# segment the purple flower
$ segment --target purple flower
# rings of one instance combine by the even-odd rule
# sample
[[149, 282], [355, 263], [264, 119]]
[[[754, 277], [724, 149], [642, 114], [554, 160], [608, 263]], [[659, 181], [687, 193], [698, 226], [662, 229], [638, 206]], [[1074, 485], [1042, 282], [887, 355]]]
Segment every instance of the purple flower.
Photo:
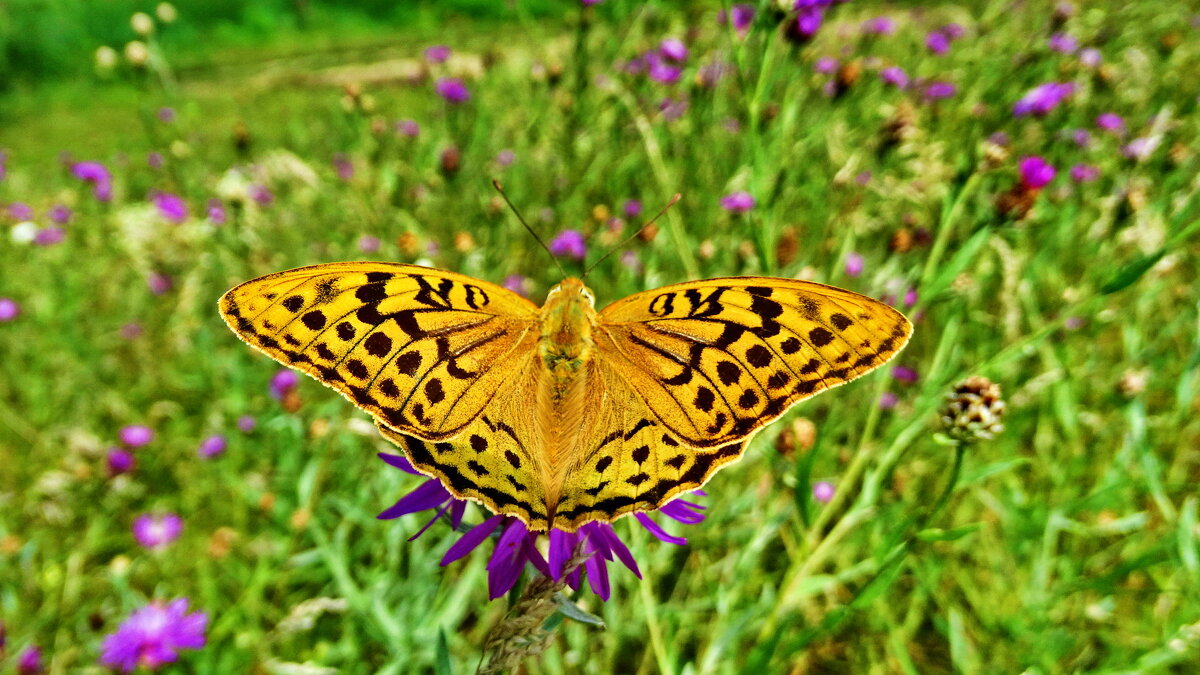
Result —
[[108, 472], [110, 476], [115, 476], [133, 471], [136, 465], [136, 461], [134, 455], [128, 451], [114, 446], [108, 450], [106, 461]]
[[823, 21], [823, 7], [815, 6], [800, 8], [795, 20], [790, 28], [789, 33], [800, 40], [806, 40], [811, 39], [820, 28]]
[[1099, 176], [1100, 170], [1096, 166], [1080, 163], [1071, 167], [1069, 174], [1073, 181], [1081, 183], [1095, 181]]
[[419, 124], [415, 121], [410, 119], [404, 119], [396, 122], [395, 126], [396, 132], [407, 137], [412, 138], [418, 136], [420, 132]]
[[452, 104], [460, 104], [469, 100], [471, 96], [464, 82], [458, 78], [444, 78], [437, 79], [435, 86], [435, 90], [443, 99]]
[[1121, 148], [1122, 154], [1126, 157], [1140, 162], [1146, 160], [1157, 149], [1161, 142], [1161, 137], [1150, 137], [1149, 136], [1135, 138]]
[[178, 224], [183, 222], [188, 216], [187, 206], [184, 200], [180, 196], [165, 192], [156, 192], [152, 198], [153, 203], [162, 217], [171, 222]]
[[338, 153], [334, 155], [333, 162], [336, 173], [341, 181], [348, 181], [353, 178], [355, 171], [353, 163], [345, 153]]
[[643, 204], [638, 200], [634, 199], [630, 199], [625, 201], [622, 207], [622, 211], [626, 217], [631, 219], [640, 216], [643, 211]]
[[822, 74], [833, 74], [837, 69], [839, 64], [837, 59], [828, 56], [818, 58], [814, 65], [815, 72]]
[[376, 253], [380, 248], [382, 243], [379, 238], [371, 235], [362, 235], [357, 242], [358, 247], [361, 252], [369, 254]]
[[122, 325], [119, 333], [122, 338], [129, 340], [135, 339], [141, 335], [142, 331], [142, 327], [136, 322], [132, 322]]
[[910, 308], [916, 304], [918, 299], [918, 294], [915, 288], [909, 287], [903, 296], [902, 301], [906, 308]]
[[683, 116], [687, 111], [689, 104], [687, 100], [676, 100], [670, 97], [667, 97], [659, 102], [659, 109], [664, 119], [669, 120], [674, 120]]
[[621, 264], [635, 274], [640, 274], [643, 269], [643, 266], [636, 252], [632, 250], [626, 250], [621, 253], [620, 258]]
[[[494, 515], [472, 528], [448, 549], [440, 562], [444, 567], [462, 558], [491, 536], [498, 533], [495, 547], [487, 565], [489, 597], [495, 599], [511, 590], [525, 569], [530, 565], [539, 573], [558, 581], [565, 581], [572, 589], [580, 589], [585, 576], [591, 590], [605, 602], [612, 596], [607, 563], [619, 561], [640, 578], [641, 574], [633, 556], [609, 523], [595, 522], [586, 523], [572, 533], [553, 528], [548, 534], [529, 531], [521, 521], [511, 516]], [[461, 525], [467, 502], [455, 498], [435, 479], [428, 479], [390, 508], [378, 515], [379, 519], [390, 519], [424, 510], [437, 509], [434, 515], [410, 540], [417, 538], [445, 514], [450, 526], [456, 529]], [[686, 524], [694, 524], [704, 520], [703, 506], [677, 498], [658, 510], [668, 517]], [[638, 513], [635, 518], [658, 539], [675, 544], [685, 544], [686, 538], [672, 536], [645, 513]], [[413, 475], [419, 475], [405, 457], [380, 452], [379, 457], [390, 465]], [[567, 573], [565, 564], [577, 550], [588, 556], [582, 566]], [[547, 537], [545, 549], [538, 546], [539, 537]]]
[[846, 255], [844, 268], [845, 274], [849, 277], [857, 277], [861, 275], [864, 269], [865, 265], [864, 259], [862, 255], [856, 252], [850, 252]]
[[829, 503], [833, 498], [835, 494], [835, 487], [831, 482], [825, 481], [816, 482], [812, 487], [813, 499], [820, 503], [825, 504]]
[[1056, 168], [1040, 156], [1028, 156], [1021, 159], [1019, 163], [1019, 173], [1021, 182], [1027, 189], [1034, 190], [1040, 189], [1052, 181], [1056, 174]]
[[1085, 129], [1080, 128], [1072, 131], [1070, 135], [1074, 143], [1081, 148], [1085, 148], [1091, 143], [1091, 134]]
[[1048, 114], [1064, 100], [1074, 93], [1075, 87], [1074, 83], [1058, 82], [1049, 82], [1038, 86], [1029, 91], [1013, 105], [1013, 115], [1018, 117], [1028, 115], [1043, 116]]
[[891, 410], [897, 405], [899, 398], [895, 393], [888, 391], [890, 392], [884, 392], [880, 397], [878, 405], [883, 410]]
[[516, 156], [514, 151], [510, 149], [504, 149], [496, 154], [495, 160], [496, 164], [501, 167], [509, 167], [515, 162]]
[[200, 444], [197, 451], [199, 456], [203, 459], [209, 459], [224, 453], [227, 447], [227, 440], [224, 435], [217, 434], [205, 438]]
[[1098, 49], [1092, 48], [1085, 48], [1079, 52], [1078, 58], [1081, 64], [1085, 67], [1094, 69], [1102, 63], [1103, 58], [1101, 53]]
[[299, 379], [297, 372], [288, 369], [280, 369], [272, 378], [269, 385], [269, 391], [271, 396], [277, 400], [281, 400], [298, 385]]
[[51, 221], [61, 225], [68, 224], [72, 217], [73, 213], [71, 209], [65, 205], [61, 204], [56, 204], [51, 209], [49, 213]]
[[879, 16], [867, 20], [863, 22], [862, 27], [863, 33], [886, 36], [891, 35], [895, 32], [896, 28], [895, 22], [889, 16]]
[[603, 2], [603, 0], [581, 0], [581, 5], [586, 7], [591, 6], [597, 5]]
[[906, 72], [900, 66], [892, 66], [880, 70], [880, 79], [887, 84], [903, 89], [907, 87], [909, 83], [909, 78]]
[[927, 35], [925, 41], [925, 45], [930, 52], [936, 55], [944, 55], [949, 51], [950, 41], [946, 34], [940, 31], [934, 31]]
[[198, 649], [204, 647], [208, 616], [201, 612], [187, 614], [189, 599], [181, 598], [164, 605], [156, 602], [136, 611], [118, 627], [116, 632], [105, 637], [102, 644], [101, 664], [111, 668], [120, 668], [122, 672], [129, 673], [140, 667], [154, 670], [164, 664], [175, 662], [181, 649]]
[[183, 526], [183, 521], [176, 513], [167, 513], [160, 515], [143, 514], [133, 521], [132, 531], [139, 544], [148, 549], [161, 549], [173, 542], [180, 536]]
[[54, 226], [50, 226], [39, 229], [35, 234], [33, 243], [40, 246], [51, 246], [60, 243], [64, 240], [66, 232], [62, 227]]
[[21, 202], [13, 202], [7, 206], [7, 214], [9, 218], [15, 221], [25, 221], [34, 218], [34, 211], [29, 205]]
[[666, 38], [661, 41], [659, 47], [659, 53], [664, 57], [672, 61], [681, 62], [685, 61], [688, 55], [688, 50], [682, 41], [676, 38]]
[[0, 322], [8, 322], [18, 317], [21, 311], [20, 306], [15, 300], [7, 297], [0, 297]]
[[35, 645], [30, 645], [21, 652], [17, 660], [17, 671], [18, 675], [37, 675], [45, 671], [42, 660], [42, 655], [39, 647]]
[[1005, 132], [1001, 131], [997, 131], [988, 136], [988, 141], [993, 144], [1004, 147], [1008, 146], [1010, 142], [1010, 136]]
[[584, 236], [582, 233], [576, 230], [564, 230], [555, 236], [549, 244], [550, 251], [553, 255], [561, 257], [569, 257], [579, 260], [583, 260], [586, 254], [586, 246]]
[[147, 285], [151, 293], [155, 295], [162, 295], [170, 291], [173, 286], [173, 281], [170, 276], [159, 272], [153, 272], [147, 278]]
[[169, 107], [163, 107], [158, 110], [158, 116], [159, 120], [165, 123], [171, 123], [175, 121], [175, 111]]
[[251, 433], [256, 427], [256, 422], [255, 418], [249, 415], [242, 415], [237, 420], [236, 425], [238, 429], [244, 433]]
[[[755, 13], [755, 7], [750, 4], [742, 3], [733, 5], [730, 11], [732, 18], [733, 27], [738, 32], [740, 36], [744, 37], [752, 24]], [[718, 23], [725, 24], [728, 19], [725, 11], [721, 10], [718, 14]]]
[[274, 200], [274, 196], [270, 189], [266, 186], [261, 184], [252, 184], [248, 189], [249, 195], [254, 202], [261, 206], [266, 206], [271, 204]]
[[502, 286], [507, 289], [522, 296], [528, 297], [530, 284], [529, 280], [524, 276], [517, 274], [507, 275], [503, 282]]
[[916, 370], [905, 366], [897, 366], [893, 368], [892, 373], [893, 378], [901, 382], [908, 384], [916, 382], [918, 378], [918, 374]]
[[965, 31], [964, 27], [956, 23], [951, 23], [942, 27], [940, 30], [951, 41], [959, 39], [965, 35]]
[[1125, 132], [1125, 123], [1122, 117], [1114, 113], [1107, 112], [1099, 115], [1095, 121], [1097, 127], [1106, 131], [1112, 132], [1119, 135]]
[[93, 185], [93, 195], [98, 201], [107, 202], [112, 199], [112, 186], [111, 175], [103, 164], [91, 161], [75, 163], [71, 168], [73, 175], [77, 178]]
[[119, 436], [121, 443], [127, 447], [134, 448], [144, 446], [152, 442], [154, 438], [154, 431], [145, 425], [128, 425], [120, 429]]
[[946, 99], [954, 96], [957, 92], [956, 86], [952, 83], [943, 81], [935, 81], [927, 84], [924, 89], [923, 96], [927, 101], [937, 101]]
[[147, 165], [151, 168], [157, 170], [162, 168], [165, 161], [163, 155], [158, 152], [150, 152], [147, 156]]
[[1048, 41], [1048, 45], [1051, 50], [1057, 52], [1064, 54], [1074, 54], [1078, 49], [1078, 42], [1072, 35], [1065, 33], [1056, 33], [1051, 35]]
[[227, 221], [227, 212], [221, 200], [216, 198], [208, 199], [206, 206], [206, 214], [208, 221], [214, 225], [224, 225]]
[[440, 64], [447, 61], [451, 54], [451, 49], [445, 45], [435, 45], [429, 47], [424, 50], [424, 56], [427, 61], [434, 64]]
[[653, 80], [661, 84], [672, 84], [676, 82], [680, 79], [682, 72], [681, 68], [667, 63], [654, 51], [644, 56], [644, 61], [647, 67], [647, 75]]
[[750, 193], [743, 191], [738, 191], [729, 194], [721, 198], [720, 203], [723, 209], [733, 213], [745, 213], [752, 209], [755, 205], [755, 199]]

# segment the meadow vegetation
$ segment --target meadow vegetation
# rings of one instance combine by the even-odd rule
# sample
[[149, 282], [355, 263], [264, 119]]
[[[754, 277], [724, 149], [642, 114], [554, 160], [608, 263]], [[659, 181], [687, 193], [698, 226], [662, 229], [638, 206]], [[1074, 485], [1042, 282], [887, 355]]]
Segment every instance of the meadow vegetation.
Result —
[[[0, 103], [0, 638], [6, 669], [36, 646], [46, 672], [99, 672], [105, 636], [146, 604], [184, 598], [207, 617], [203, 647], [179, 652], [180, 672], [469, 673], [477, 666], [485, 637], [520, 591], [489, 601], [485, 553], [438, 566], [457, 534], [439, 522], [411, 543], [426, 518], [375, 519], [421, 481], [374, 458], [393, 450], [363, 414], [316, 381], [291, 379], [228, 332], [215, 302], [233, 284], [290, 267], [348, 259], [417, 262], [508, 285], [539, 303], [560, 274], [491, 188], [495, 177], [573, 275], [617, 244], [678, 191], [683, 197], [663, 219], [589, 273], [599, 307], [632, 293], [687, 279], [762, 274], [818, 280], [888, 301], [914, 320], [914, 338], [897, 360], [864, 379], [806, 402], [757, 437], [745, 458], [708, 483], [703, 523], [660, 522], [687, 544], [661, 542], [629, 518], [615, 524], [643, 575], [611, 565], [612, 597], [604, 602], [585, 586], [571, 597], [605, 627], [557, 615], [554, 642], [524, 672], [1187, 673], [1200, 661], [1200, 445], [1197, 167], [1200, 28], [1188, 3], [833, 3], [810, 35], [766, 1], [719, 21], [722, 3], [608, 2], [471, 18], [469, 14], [373, 24], [340, 40], [335, 21], [305, 44], [219, 38], [183, 4], [169, 25], [138, 2], [79, 40], [52, 80], [35, 87], [17, 75]], [[933, 509], [956, 460], [940, 414], [956, 382], [984, 375], [1003, 389], [1003, 431], [969, 444], [945, 508]], [[129, 61], [130, 13], [141, 9], [154, 23], [144, 64]], [[211, 38], [239, 51], [238, 63], [201, 44]], [[110, 67], [92, 62], [103, 43], [117, 52]], [[7, 21], [32, 20], [18, 1]], [[489, 515], [471, 506], [468, 524]]]

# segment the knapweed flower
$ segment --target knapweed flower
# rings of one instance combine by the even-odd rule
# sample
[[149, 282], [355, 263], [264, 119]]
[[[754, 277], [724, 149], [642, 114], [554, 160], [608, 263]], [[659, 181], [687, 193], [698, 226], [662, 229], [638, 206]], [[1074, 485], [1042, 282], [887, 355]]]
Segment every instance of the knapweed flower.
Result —
[[108, 450], [106, 460], [106, 464], [109, 476], [111, 477], [131, 472], [136, 467], [136, 461], [134, 455], [128, 451], [118, 447], [113, 447]]
[[524, 297], [528, 296], [530, 289], [530, 280], [523, 276], [518, 274], [511, 274], [506, 277], [501, 285], [505, 288]]
[[208, 221], [214, 225], [224, 225], [227, 221], [227, 212], [222, 201], [216, 197], [208, 200], [205, 210]]
[[147, 156], [147, 165], [151, 168], [156, 170], [161, 169], [164, 165], [165, 159], [161, 152], [150, 152]]
[[377, 237], [370, 235], [362, 235], [358, 240], [357, 245], [359, 250], [364, 253], [371, 254], [376, 253], [380, 248], [382, 244], [381, 240]]
[[957, 92], [957, 88], [953, 83], [942, 81], [936, 81], [926, 84], [923, 92], [923, 96], [926, 101], [932, 102], [947, 99], [953, 97]]
[[983, 376], [971, 376], [955, 385], [955, 389], [947, 394], [941, 413], [941, 422], [946, 433], [960, 442], [969, 443], [993, 438], [1004, 430], [1003, 421], [1006, 406], [999, 386]]
[[890, 410], [894, 408], [899, 401], [899, 397], [893, 392], [884, 392], [880, 397], [878, 404], [880, 409], [885, 410]]
[[1040, 156], [1029, 156], [1021, 159], [1018, 166], [1021, 184], [1029, 190], [1037, 190], [1042, 188], [1052, 181], [1056, 175], [1056, 168]]
[[64, 225], [69, 223], [73, 214], [72, 210], [67, 206], [63, 204], [55, 204], [50, 210], [49, 215], [51, 220], [57, 224]]
[[256, 422], [255, 418], [249, 415], [241, 415], [237, 420], [236, 425], [239, 430], [244, 433], [251, 433], [256, 427]]
[[171, 193], [163, 192], [156, 192], [152, 197], [152, 201], [158, 212], [161, 217], [170, 222], [177, 224], [181, 223], [187, 219], [188, 213], [186, 202], [179, 196]]
[[833, 498], [835, 494], [835, 487], [831, 482], [825, 481], [819, 481], [812, 486], [812, 492], [814, 500], [820, 503], [825, 504], [829, 503]]
[[948, 23], [939, 30], [951, 41], [956, 40], [964, 36], [966, 31], [962, 25], [955, 23]]
[[1095, 181], [1098, 177], [1100, 172], [1098, 168], [1092, 165], [1080, 163], [1071, 167], [1069, 174], [1072, 180], [1079, 183]]
[[166, 513], [161, 515], [142, 514], [135, 519], [132, 526], [132, 531], [139, 544], [148, 549], [161, 549], [173, 542], [180, 536], [183, 528], [183, 520], [175, 513]]
[[93, 195], [98, 201], [107, 202], [112, 199], [112, 182], [111, 175], [103, 164], [96, 162], [88, 161], [73, 164], [71, 168], [72, 174], [77, 178], [93, 186]]
[[1071, 131], [1069, 135], [1070, 137], [1076, 145], [1082, 148], [1087, 148], [1090, 144], [1092, 139], [1090, 133], [1085, 129], [1080, 128]]
[[451, 48], [446, 45], [436, 45], [428, 47], [424, 51], [424, 56], [427, 61], [434, 64], [438, 64], [445, 63], [451, 55]]
[[459, 104], [464, 103], [470, 99], [471, 95], [464, 82], [458, 78], [444, 78], [437, 79], [435, 86], [435, 90], [443, 99], [452, 104]]
[[551, 241], [549, 245], [550, 252], [556, 256], [573, 258], [577, 260], [583, 260], [586, 254], [586, 247], [584, 235], [580, 232], [576, 230], [564, 230], [555, 236]]
[[1013, 115], [1018, 117], [1028, 115], [1043, 116], [1048, 114], [1064, 100], [1075, 92], [1075, 84], [1067, 82], [1049, 82], [1036, 86], [1013, 105]]
[[879, 16], [867, 20], [863, 22], [862, 27], [863, 32], [869, 34], [886, 36], [891, 35], [895, 32], [896, 28], [894, 20], [887, 16]]
[[1078, 42], [1072, 35], [1065, 33], [1056, 33], [1051, 35], [1048, 41], [1049, 48], [1053, 51], [1064, 54], [1074, 54], [1079, 48]]
[[180, 649], [198, 649], [204, 647], [208, 616], [200, 611], [187, 615], [188, 599], [179, 598], [165, 605], [156, 602], [136, 611], [120, 625], [116, 632], [105, 637], [102, 644], [101, 664], [111, 668], [119, 668], [122, 672], [129, 673], [140, 667], [154, 670], [165, 664], [176, 662]]
[[174, 109], [169, 107], [162, 107], [158, 110], [157, 115], [159, 120], [165, 123], [174, 123], [176, 116]]
[[940, 31], [935, 31], [928, 34], [925, 40], [925, 44], [928, 51], [936, 55], [944, 55], [949, 51], [950, 41], [946, 34]]
[[[752, 24], [755, 13], [755, 9], [753, 5], [745, 3], [740, 3], [733, 6], [730, 10], [730, 14], [732, 18], [732, 25], [739, 36], [744, 37]], [[730, 19], [722, 9], [718, 14], [718, 22], [723, 25]]]
[[915, 369], [905, 366], [898, 366], [893, 367], [892, 373], [892, 377], [898, 381], [908, 384], [911, 384], [917, 381], [919, 376]]
[[677, 66], [667, 62], [663, 57], [656, 52], [650, 52], [643, 57], [643, 61], [646, 65], [648, 77], [656, 82], [663, 84], [673, 84], [679, 81], [682, 74], [682, 69]]
[[128, 425], [120, 429], [119, 436], [121, 443], [127, 447], [132, 448], [142, 447], [152, 442], [154, 438], [154, 431], [145, 425]]
[[248, 187], [248, 192], [252, 200], [257, 204], [261, 206], [267, 206], [274, 202], [274, 195], [270, 189], [266, 186], [261, 184], [253, 184]]
[[1161, 136], [1147, 136], [1135, 138], [1121, 148], [1121, 153], [1126, 157], [1140, 162], [1146, 160], [1159, 146], [1161, 142]]
[[1103, 58], [1101, 53], [1098, 49], [1092, 48], [1085, 48], [1079, 52], [1078, 58], [1082, 66], [1089, 68], [1097, 68], [1102, 62]]
[[58, 244], [64, 240], [66, 232], [62, 227], [54, 226], [41, 228], [36, 232], [33, 243], [40, 246], [50, 246]]
[[639, 200], [633, 199], [629, 199], [624, 202], [622, 206], [622, 211], [627, 218], [635, 218], [641, 215], [644, 209], [642, 204]]
[[[540, 574], [568, 584], [573, 589], [579, 589], [585, 576], [591, 590], [605, 602], [612, 596], [607, 564], [618, 560], [641, 579], [641, 575], [633, 556], [609, 523], [593, 522], [585, 524], [572, 534], [554, 528], [549, 534], [530, 532], [521, 521], [511, 516], [494, 515], [469, 530], [448, 549], [441, 562], [443, 567], [461, 559], [495, 533], [500, 533], [487, 566], [489, 597], [495, 600], [511, 590], [527, 566], [532, 566]], [[418, 538], [435, 522], [445, 515], [450, 526], [456, 529], [462, 524], [467, 502], [455, 498], [435, 479], [429, 479], [379, 515], [379, 519], [390, 519], [428, 509], [437, 509], [434, 515], [410, 540]], [[685, 525], [702, 522], [704, 506], [682, 499], [677, 499], [660, 508], [659, 512]], [[660, 540], [679, 545], [686, 543], [686, 538], [670, 535], [646, 513], [638, 513], [634, 516], [640, 524]], [[420, 475], [403, 456], [381, 453], [379, 457], [390, 465], [413, 475]], [[569, 571], [564, 567], [577, 551], [588, 557], [581, 566]], [[543, 535], [547, 537], [545, 557], [537, 543]]]
[[865, 265], [864, 259], [862, 255], [856, 252], [849, 252], [846, 256], [844, 269], [846, 276], [853, 277], [858, 277], [863, 272]]
[[338, 153], [334, 155], [332, 162], [336, 173], [339, 179], [343, 181], [348, 181], [352, 179], [355, 173], [354, 164], [345, 153]]
[[42, 655], [39, 647], [34, 644], [25, 648], [18, 657], [16, 664], [17, 668], [16, 672], [20, 675], [38, 675], [44, 672], [44, 668], [42, 660]]
[[510, 149], [503, 149], [495, 156], [495, 161], [498, 166], [504, 168], [511, 166], [515, 162], [516, 156], [514, 151]]
[[135, 322], [128, 322], [130, 323], [123, 324], [119, 331], [121, 337], [127, 340], [131, 340], [135, 339], [141, 335], [143, 331], [141, 325]]
[[818, 58], [814, 65], [815, 72], [822, 74], [833, 74], [837, 69], [840, 63], [835, 58], [826, 56]]
[[21, 202], [13, 202], [8, 205], [6, 211], [7, 217], [14, 221], [26, 221], [34, 218], [34, 211], [28, 204]]
[[722, 208], [732, 213], [744, 213], [750, 211], [755, 205], [755, 199], [750, 193], [743, 191], [737, 191], [724, 196], [720, 201]]
[[661, 41], [658, 50], [661, 55], [666, 58], [673, 61], [680, 62], [685, 61], [688, 55], [688, 50], [682, 41], [676, 38], [666, 38]]
[[5, 297], [0, 297], [0, 322], [6, 322], [11, 321], [18, 317], [21, 311], [20, 306], [15, 300]]
[[170, 291], [173, 287], [173, 280], [169, 275], [159, 272], [152, 272], [147, 278], [147, 286], [151, 293], [157, 296], [161, 296]]
[[1114, 113], [1108, 112], [1098, 115], [1095, 121], [1096, 126], [1101, 129], [1118, 135], [1124, 133], [1125, 129], [1125, 123], [1122, 117]]
[[217, 434], [208, 437], [203, 440], [198, 447], [197, 452], [202, 459], [210, 459], [224, 453], [227, 447], [227, 440], [224, 435]]
[[269, 390], [271, 397], [277, 400], [281, 400], [297, 386], [299, 381], [299, 377], [297, 373], [289, 369], [281, 369], [272, 378], [269, 385]]
[[420, 132], [420, 126], [416, 121], [409, 119], [405, 119], [395, 122], [395, 129], [398, 134], [411, 138], [417, 137]]
[[909, 77], [902, 67], [896, 66], [892, 66], [880, 70], [880, 77], [883, 82], [901, 89], [907, 88], [909, 81]]

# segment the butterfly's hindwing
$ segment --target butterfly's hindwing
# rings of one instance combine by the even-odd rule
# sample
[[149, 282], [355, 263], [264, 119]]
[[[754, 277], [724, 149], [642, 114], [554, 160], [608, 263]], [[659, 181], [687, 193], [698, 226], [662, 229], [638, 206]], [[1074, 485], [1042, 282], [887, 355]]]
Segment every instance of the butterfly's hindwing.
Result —
[[874, 300], [850, 292], [810, 282], [753, 277], [710, 280], [680, 284], [630, 296], [601, 311], [597, 345], [601, 358], [609, 359], [670, 431], [694, 447], [723, 446], [747, 437], [799, 401], [863, 375], [889, 359], [906, 344], [912, 327], [899, 312]]
[[529, 302], [504, 289], [465, 276], [417, 266], [376, 263], [338, 263], [301, 268], [264, 277], [240, 285], [224, 295], [219, 306], [226, 321], [240, 337], [282, 363], [305, 372], [338, 391], [390, 428], [431, 439], [454, 436], [479, 415], [511, 368], [512, 360], [503, 357], [514, 350], [529, 350], [535, 337], [537, 309]]

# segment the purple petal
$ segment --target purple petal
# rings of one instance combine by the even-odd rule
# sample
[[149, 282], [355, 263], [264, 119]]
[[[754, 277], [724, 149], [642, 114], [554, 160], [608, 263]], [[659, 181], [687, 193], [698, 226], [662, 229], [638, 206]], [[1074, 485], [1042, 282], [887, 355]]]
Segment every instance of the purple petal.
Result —
[[451, 497], [436, 479], [429, 479], [389, 508], [378, 515], [376, 519], [391, 519], [419, 511], [437, 507]]
[[589, 536], [599, 537], [605, 546], [613, 552], [620, 561], [640, 579], [641, 575], [635, 559], [631, 553], [610, 524], [606, 523], [596, 523], [597, 526]]
[[461, 526], [467, 505], [467, 500], [452, 499], [450, 506], [450, 519], [452, 528], [456, 530]]
[[524, 567], [524, 559], [522, 555], [522, 543], [528, 531], [523, 522], [513, 518], [511, 523], [506, 527], [497, 544], [494, 552], [486, 567], [488, 571], [489, 599], [497, 599], [512, 589]]
[[461, 558], [473, 550], [496, 529], [505, 517], [500, 515], [495, 515], [473, 528], [465, 534], [454, 544], [448, 550], [439, 564], [445, 566]]
[[[593, 592], [603, 600], [607, 602], [611, 595], [611, 587], [607, 571], [606, 562], [599, 556], [593, 555], [588, 557], [584, 564], [587, 574], [588, 583]], [[594, 549], [594, 545], [589, 547]]]
[[417, 539], [429, 529], [433, 524], [435, 522], [440, 519], [443, 514], [452, 506], [453, 502], [451, 502], [441, 507], [416, 534], [410, 537], [407, 541], [411, 542]]
[[388, 464], [394, 467], [413, 475], [424, 475], [414, 469], [408, 459], [404, 456], [385, 453], [377, 453], [377, 456]]
[[546, 561], [541, 554], [536, 545], [536, 541], [538, 533], [533, 533], [527, 532], [527, 536], [525, 536], [521, 543], [521, 552], [526, 560], [531, 564], [544, 576], [550, 576], [550, 569]]
[[692, 509], [702, 509], [705, 507], [681, 500], [676, 500], [660, 508], [660, 512], [669, 517], [685, 524], [695, 524], [704, 520], [704, 514]]
[[549, 536], [549, 565], [552, 579], [557, 582], [562, 581], [562, 573], [564, 565], [571, 556], [577, 542], [577, 535], [573, 533], [568, 533], [558, 529], [551, 529]]
[[679, 545], [686, 544], [687, 539], [682, 537], [675, 537], [670, 535], [659, 525], [651, 519], [644, 513], [638, 512], [635, 516], [641, 524], [657, 538], [663, 541]]

